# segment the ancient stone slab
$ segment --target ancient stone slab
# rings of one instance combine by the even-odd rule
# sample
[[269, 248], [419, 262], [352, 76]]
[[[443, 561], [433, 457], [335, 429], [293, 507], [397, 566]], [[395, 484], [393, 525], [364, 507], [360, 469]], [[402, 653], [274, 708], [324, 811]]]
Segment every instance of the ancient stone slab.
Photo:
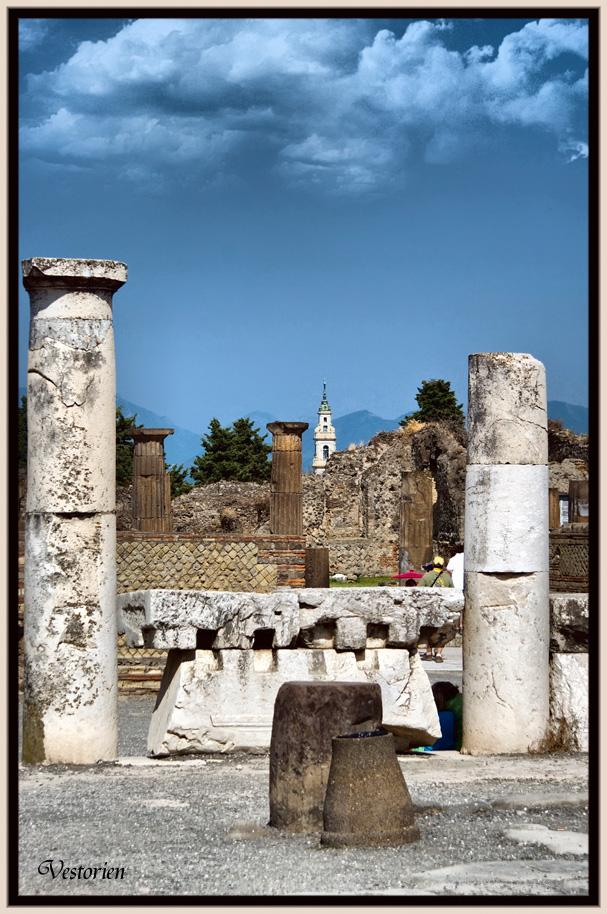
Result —
[[588, 751], [589, 746], [588, 723], [589, 692], [588, 669], [588, 654], [582, 653], [569, 654], [553, 653], [550, 660], [550, 705], [551, 717], [550, 724], [552, 736], [563, 748], [584, 751]]
[[303, 647], [336, 647], [340, 650], [358, 650], [366, 645], [362, 640], [363, 627], [369, 636], [377, 640], [378, 632], [383, 632], [383, 646], [414, 648], [419, 639], [421, 627], [446, 631], [451, 628], [454, 636], [459, 613], [463, 610], [464, 600], [462, 592], [444, 589], [439, 592], [430, 589], [354, 588], [281, 591], [271, 594], [257, 594], [215, 591], [147, 590], [118, 595], [119, 629], [125, 633], [129, 646], [190, 649], [197, 647], [197, 631], [216, 630], [216, 637], [212, 645], [216, 649], [253, 647], [256, 630], [274, 630], [273, 648], [291, 647], [299, 634], [298, 644]]
[[325, 590], [303, 590], [298, 593], [300, 612], [300, 625], [302, 633], [311, 632], [320, 627], [339, 623], [340, 638], [339, 649], [358, 649], [358, 636], [348, 643], [347, 632], [362, 629], [346, 628], [346, 620], [363, 620], [367, 627], [367, 637], [377, 637], [378, 630], [383, 628], [386, 646], [413, 648], [419, 639], [421, 629], [424, 625], [433, 630], [452, 625], [454, 636], [458, 617], [464, 606], [463, 593], [444, 588], [439, 592], [426, 588], [421, 589], [413, 588], [346, 588]]
[[[385, 673], [386, 685], [384, 689], [384, 712], [383, 727], [394, 735], [396, 751], [403, 752], [415, 747], [432, 745], [442, 735], [436, 706], [429, 680], [418, 653], [410, 654], [410, 669], [408, 681], [402, 688], [395, 677], [389, 686]], [[387, 661], [389, 652], [385, 652]]]
[[510, 353], [489, 353], [469, 355], [468, 438], [467, 464], [524, 464], [537, 465], [548, 464], [546, 383], [544, 365], [528, 354]]
[[349, 618], [337, 618], [335, 626], [335, 631], [334, 646], [336, 650], [359, 650], [365, 648], [367, 640], [367, 624], [364, 619], [357, 617]]
[[548, 572], [549, 564], [548, 499], [548, 470], [546, 466], [468, 466], [466, 480], [466, 519], [465, 542], [466, 571], [487, 572]]
[[[159, 697], [153, 714], [148, 737], [148, 752], [158, 756], [199, 752], [265, 751], [269, 747], [274, 705], [279, 688], [285, 683], [295, 681], [337, 681], [377, 683], [381, 689], [384, 714], [399, 730], [408, 745], [431, 745], [440, 735], [440, 728], [428, 678], [423, 671], [415, 670], [411, 683], [412, 658], [406, 650], [367, 650], [360, 659], [353, 652], [289, 649], [283, 650], [222, 650], [170, 651]], [[420, 697], [427, 710], [426, 721], [420, 719]], [[401, 693], [415, 687], [415, 695], [408, 699]]]
[[550, 829], [546, 825], [532, 823], [524, 827], [507, 829], [504, 833], [506, 837], [519, 843], [527, 844], [531, 843], [542, 845], [555, 854], [587, 855], [589, 850], [589, 835], [581, 833], [561, 830], [557, 831]]
[[377, 684], [358, 682], [308, 682], [285, 682], [278, 690], [274, 708], [270, 749], [270, 825], [279, 829], [300, 832], [320, 831], [322, 827], [323, 806], [331, 761], [332, 737], [347, 733], [375, 730], [381, 725], [382, 715], [381, 689]]
[[586, 653], [589, 649], [589, 597], [587, 593], [568, 594], [560, 594], [550, 593], [550, 602], [551, 623], [550, 632], [550, 650], [554, 652], [567, 653]]
[[129, 646], [145, 646], [163, 649], [179, 648], [184, 650], [197, 648], [197, 632], [216, 632], [209, 647], [220, 649], [231, 647], [245, 649], [253, 647], [257, 631], [273, 631], [271, 647], [287, 647], [294, 643], [299, 631], [299, 610], [295, 593], [283, 591], [272, 594], [264, 594], [215, 591], [180, 591], [148, 590], [118, 595], [119, 627], [125, 634]]
[[463, 714], [464, 728], [463, 751], [492, 754], [526, 752], [540, 747], [547, 735], [549, 710], [548, 667], [549, 626], [548, 607], [548, 574], [544, 572], [523, 575], [503, 574], [482, 574], [466, 569], [466, 586], [465, 635], [463, 649]]

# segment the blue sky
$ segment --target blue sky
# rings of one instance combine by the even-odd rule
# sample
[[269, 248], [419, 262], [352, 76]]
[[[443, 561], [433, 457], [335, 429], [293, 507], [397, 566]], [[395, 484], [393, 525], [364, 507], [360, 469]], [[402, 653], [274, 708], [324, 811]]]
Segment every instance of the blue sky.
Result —
[[[128, 264], [129, 282], [113, 297], [118, 393], [192, 430], [204, 432], [214, 415], [224, 424], [256, 410], [287, 420], [307, 419], [320, 404], [324, 377], [334, 417], [364, 408], [391, 419], [413, 408], [421, 380], [447, 378], [466, 407], [468, 354], [479, 351], [529, 352], [547, 365], [548, 398], [588, 406], [588, 28], [583, 19], [396, 19], [194, 18], [20, 19], [20, 259], [38, 256], [121, 260]], [[26, 385], [29, 299], [20, 288], [19, 385]]]

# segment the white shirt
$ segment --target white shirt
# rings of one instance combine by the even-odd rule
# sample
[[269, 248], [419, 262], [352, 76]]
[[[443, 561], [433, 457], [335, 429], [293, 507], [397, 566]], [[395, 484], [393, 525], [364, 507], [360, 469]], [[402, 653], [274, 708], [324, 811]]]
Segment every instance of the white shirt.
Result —
[[454, 555], [449, 561], [446, 569], [451, 572], [454, 588], [463, 590], [464, 586], [464, 553], [462, 552]]

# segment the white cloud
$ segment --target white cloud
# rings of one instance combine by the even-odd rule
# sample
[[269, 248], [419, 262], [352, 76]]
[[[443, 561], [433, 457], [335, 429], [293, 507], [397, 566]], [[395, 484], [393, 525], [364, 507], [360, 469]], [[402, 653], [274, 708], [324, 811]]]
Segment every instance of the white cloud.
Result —
[[568, 163], [572, 162], [580, 158], [588, 158], [589, 152], [588, 144], [584, 142], [574, 141], [572, 140], [560, 145], [561, 152], [567, 156]]
[[40, 19], [19, 19], [19, 47], [20, 51], [29, 51], [40, 45], [47, 35], [48, 27], [45, 20]]
[[393, 182], [401, 175], [415, 149], [429, 162], [449, 161], [470, 153], [477, 141], [487, 142], [497, 127], [534, 128], [552, 136], [566, 158], [582, 147], [588, 78], [574, 74], [571, 54], [582, 64], [587, 58], [587, 28], [583, 21], [544, 19], [506, 36], [497, 50], [487, 45], [461, 52], [449, 48], [450, 22], [416, 20], [399, 39], [387, 29], [370, 36], [369, 22], [353, 19], [142, 19], [131, 22], [108, 41], [83, 42], [71, 58], [54, 71], [30, 76], [23, 110], [47, 112], [25, 117], [21, 138], [23, 153], [75, 162], [109, 162], [129, 180], [186, 164], [207, 181], [215, 171], [225, 179], [242, 173], [254, 161], [292, 181], [361, 192]]

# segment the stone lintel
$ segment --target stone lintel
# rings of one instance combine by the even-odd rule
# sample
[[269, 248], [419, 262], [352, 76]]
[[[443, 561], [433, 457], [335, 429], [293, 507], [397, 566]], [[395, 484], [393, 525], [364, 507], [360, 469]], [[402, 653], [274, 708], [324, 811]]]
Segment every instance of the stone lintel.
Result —
[[28, 291], [32, 290], [56, 288], [81, 289], [102, 289], [113, 292], [122, 286], [127, 280], [127, 266], [123, 262], [99, 260], [55, 258], [42, 258], [38, 257], [22, 261], [23, 283]]

